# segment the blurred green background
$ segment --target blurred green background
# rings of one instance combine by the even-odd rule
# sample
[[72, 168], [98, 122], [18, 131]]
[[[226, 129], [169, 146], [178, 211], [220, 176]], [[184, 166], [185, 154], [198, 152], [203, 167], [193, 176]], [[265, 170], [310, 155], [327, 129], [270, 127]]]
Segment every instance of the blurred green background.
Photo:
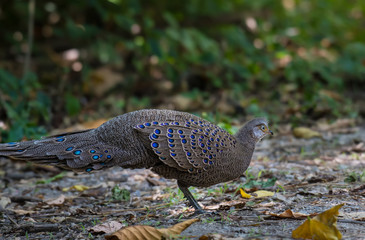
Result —
[[365, 35], [364, 26], [365, 1], [291, 0], [257, 0], [253, 1], [233, 0], [189, 0], [183, 1], [149, 0], [69, 1], [14, 0], [0, 2], [0, 48], [0, 126], [2, 142], [40, 136], [50, 130], [93, 119], [108, 118], [141, 108], [168, 108], [198, 113], [207, 112], [218, 113], [229, 118], [248, 118], [254, 116], [267, 116], [272, 121], [296, 124], [320, 119], [355, 118], [365, 116]]

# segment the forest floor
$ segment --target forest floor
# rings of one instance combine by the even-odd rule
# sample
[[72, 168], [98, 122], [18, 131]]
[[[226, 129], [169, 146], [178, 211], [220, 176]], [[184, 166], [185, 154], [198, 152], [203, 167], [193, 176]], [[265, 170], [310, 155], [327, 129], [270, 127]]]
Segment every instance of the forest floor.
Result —
[[[339, 204], [345, 204], [340, 210], [337, 226], [344, 239], [365, 239], [365, 126], [354, 126], [343, 121], [334, 124], [314, 127], [322, 136], [309, 139], [295, 138], [288, 126], [280, 126], [277, 134], [259, 143], [249, 169], [246, 174], [237, 180], [205, 188], [191, 188], [193, 194], [201, 205], [205, 207], [207, 214], [193, 215], [193, 209], [188, 207], [174, 180], [165, 179], [145, 169], [132, 170], [116, 168], [89, 174], [78, 174], [71, 172], [64, 172], [58, 168], [0, 159], [0, 239], [104, 239], [105, 235], [126, 226], [146, 225], [158, 228], [168, 227], [188, 219], [199, 218], [199, 222], [194, 223], [182, 232], [180, 239], [291, 239], [291, 233], [309, 217], [318, 214]], [[252, 195], [255, 190], [268, 190], [274, 196], [243, 198], [240, 193], [239, 188]], [[289, 209], [301, 216], [278, 215]]]

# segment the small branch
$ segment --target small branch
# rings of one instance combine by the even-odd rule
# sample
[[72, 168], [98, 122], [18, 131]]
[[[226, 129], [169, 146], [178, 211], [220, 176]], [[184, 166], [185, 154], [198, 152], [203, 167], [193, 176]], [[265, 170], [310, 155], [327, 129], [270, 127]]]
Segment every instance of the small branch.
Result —
[[28, 201], [29, 202], [42, 202], [42, 200], [38, 198], [25, 196], [10, 196], [10, 198], [12, 202], [23, 203]]
[[365, 224], [365, 221], [361, 221], [348, 219], [339, 219], [336, 221], [343, 223], [359, 224]]
[[19, 227], [18, 223], [9, 215], [7, 214], [3, 214], [6, 216], [7, 216], [8, 219], [14, 224], [15, 224], [16, 227]]
[[24, 232], [55, 232], [59, 231], [60, 227], [59, 224], [25, 224], [17, 227], [17, 229], [21, 230]]

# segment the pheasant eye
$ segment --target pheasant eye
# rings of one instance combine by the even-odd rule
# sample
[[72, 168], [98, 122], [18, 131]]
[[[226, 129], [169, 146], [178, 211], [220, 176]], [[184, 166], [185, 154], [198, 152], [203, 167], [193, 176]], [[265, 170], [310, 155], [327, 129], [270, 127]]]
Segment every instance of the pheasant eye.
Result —
[[261, 127], [261, 131], [262, 129], [264, 131], [266, 128], [263, 124]]

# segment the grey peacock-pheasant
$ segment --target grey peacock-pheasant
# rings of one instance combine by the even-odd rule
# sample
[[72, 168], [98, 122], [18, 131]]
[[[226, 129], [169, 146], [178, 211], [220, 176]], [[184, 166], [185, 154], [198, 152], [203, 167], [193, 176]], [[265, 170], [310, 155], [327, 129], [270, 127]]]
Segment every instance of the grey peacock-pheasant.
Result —
[[267, 121], [262, 118], [257, 118], [248, 122], [233, 136], [221, 128], [203, 119], [188, 113], [169, 110], [141, 110], [124, 114], [114, 118], [95, 129], [88, 130], [47, 137], [39, 140], [0, 144], [0, 155], [11, 159], [24, 160], [42, 164], [49, 164], [76, 171], [90, 172], [115, 166], [119, 166], [123, 168], [149, 168], [154, 172], [168, 179], [176, 179], [179, 187], [196, 211], [200, 212], [203, 210], [193, 197], [188, 188], [192, 186], [205, 187], [237, 178], [246, 170], [249, 165], [257, 142], [267, 135], [273, 133], [269, 130]]

